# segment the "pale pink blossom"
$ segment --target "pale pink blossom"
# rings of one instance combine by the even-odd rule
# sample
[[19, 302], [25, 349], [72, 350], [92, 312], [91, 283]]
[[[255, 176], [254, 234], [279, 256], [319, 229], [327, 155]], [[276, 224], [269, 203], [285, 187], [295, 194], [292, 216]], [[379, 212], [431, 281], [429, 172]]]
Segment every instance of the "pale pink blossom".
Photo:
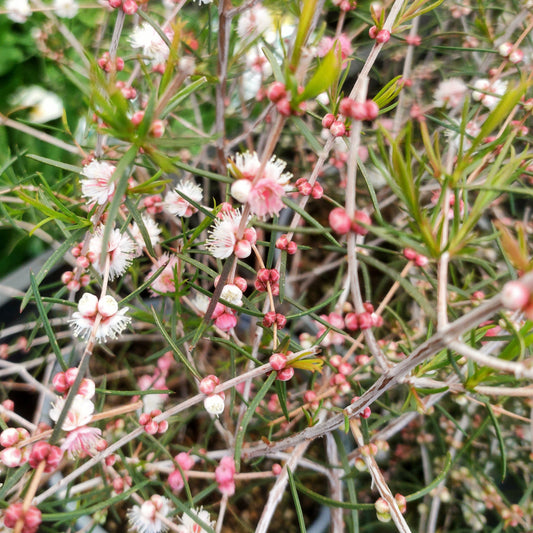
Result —
[[94, 455], [97, 450], [97, 446], [101, 439], [102, 432], [99, 428], [91, 427], [84, 425], [70, 431], [61, 446], [62, 450], [66, 451], [71, 458], [83, 457], [87, 455]]
[[199, 210], [191, 204], [185, 197], [189, 198], [198, 204], [201, 203], [203, 196], [202, 188], [191, 179], [186, 179], [179, 182], [173, 191], [168, 192], [164, 201], [164, 208], [173, 215], [183, 217], [190, 217]]
[[82, 191], [82, 195], [92, 203], [96, 203], [100, 205], [104, 204], [111, 199], [115, 191], [115, 183], [110, 180], [116, 168], [111, 163], [94, 160], [87, 165], [83, 167], [81, 174], [84, 177], [80, 179]]
[[[87, 300], [97, 298], [87, 293], [80, 299], [78, 306], [78, 311], [74, 313], [69, 321], [70, 325], [73, 329], [75, 335], [84, 339], [88, 339], [93, 331], [99, 311], [98, 308], [94, 309], [93, 306], [85, 306], [84, 304]], [[115, 301], [116, 307], [116, 312], [107, 316], [102, 316], [96, 329], [95, 336], [96, 340], [100, 342], [105, 342], [108, 338], [115, 339], [127, 326], [131, 322], [131, 318], [125, 315], [129, 308], [126, 307], [119, 309]], [[105, 295], [107, 310], [104, 306], [100, 306], [105, 312], [111, 308], [110, 301], [111, 295]]]
[[248, 203], [252, 213], [260, 217], [273, 216], [278, 216], [284, 205], [282, 199], [285, 192], [283, 187], [275, 180], [271, 178], [262, 178], [253, 184], [248, 197]]
[[318, 57], [323, 57], [331, 50], [335, 43], [339, 43], [334, 46], [340, 46], [341, 56], [342, 60], [344, 60], [351, 55], [353, 50], [351, 44], [350, 40], [345, 33], [341, 33], [337, 39], [327, 36], [323, 37], [318, 45], [316, 53]]
[[[143, 22], [142, 24], [134, 28], [129, 38], [129, 41], [132, 48], [137, 48], [141, 49], [143, 55], [155, 65], [165, 63], [169, 54], [169, 47], [156, 30], [148, 22]], [[164, 32], [171, 43], [173, 38], [173, 32], [170, 28], [166, 28]]]
[[237, 33], [241, 39], [255, 39], [272, 27], [272, 19], [268, 10], [261, 4], [256, 4], [245, 11], [240, 15], [237, 26]]
[[168, 530], [167, 525], [160, 519], [167, 516], [170, 510], [169, 501], [168, 499], [159, 495], [155, 494], [148, 500], [144, 501], [141, 506], [135, 505], [127, 512], [129, 524], [132, 529], [138, 533], [162, 533]]
[[[71, 431], [79, 427], [86, 425], [90, 422], [95, 408], [92, 401], [79, 395], [75, 395], [66, 417], [63, 422], [62, 427], [63, 431]], [[55, 422], [57, 422], [65, 405], [65, 398], [58, 398], [56, 402], [52, 406], [52, 408], [49, 413], [49, 417]]]
[[150, 291], [153, 297], [158, 296], [158, 293], [172, 293], [176, 290], [175, 286], [176, 270], [178, 260], [176, 256], [171, 256], [167, 253], [165, 253], [155, 261], [147, 275], [147, 280], [162, 266], [166, 264], [164, 269], [156, 279], [151, 282]]
[[[107, 245], [107, 254], [109, 254], [109, 279], [112, 280], [123, 274], [130, 265], [135, 256], [136, 245], [130, 237], [125, 233], [121, 233], [119, 229], [113, 229], [110, 233]], [[94, 256], [93, 266], [99, 274], [103, 274], [101, 256], [103, 252], [102, 247], [103, 243], [104, 227], [99, 225], [90, 241], [89, 246], [89, 250]]]
[[235, 483], [234, 478], [236, 470], [235, 469], [235, 463], [233, 457], [229, 456], [225, 456], [220, 461], [219, 466], [215, 470], [215, 479], [221, 493], [228, 496], [232, 496], [235, 491]]
[[461, 106], [464, 100], [466, 94], [467, 88], [466, 84], [459, 78], [450, 78], [440, 82], [434, 94], [434, 105], [438, 107], [448, 107], [455, 109]]
[[211, 520], [209, 512], [200, 507], [199, 509], [190, 509], [190, 514], [194, 516], [184, 513], [181, 518], [182, 524], [177, 527], [177, 533], [207, 533], [205, 529], [197, 522], [197, 518], [206, 525], [214, 529], [215, 527], [215, 522]]
[[[153, 246], [159, 243], [161, 230], [157, 223], [150, 217], [142, 214], [142, 220], [149, 238], [151, 245]], [[131, 230], [131, 235], [135, 242], [134, 256], [137, 257], [141, 255], [144, 247], [145, 247], [145, 241], [139, 227], [136, 222], [133, 222]]]
[[491, 81], [487, 79], [478, 79], [474, 84], [475, 89], [472, 95], [473, 99], [479, 102], [490, 110], [493, 110], [507, 90], [507, 81], [497, 80]]
[[244, 233], [243, 239], [237, 241], [237, 233], [242, 217], [241, 211], [231, 209], [222, 213], [215, 219], [214, 226], [209, 232], [205, 245], [214, 257], [221, 259], [228, 258], [235, 252], [238, 258], [243, 258], [248, 257], [251, 253], [251, 245], [256, 243], [256, 233], [254, 228], [247, 228]]

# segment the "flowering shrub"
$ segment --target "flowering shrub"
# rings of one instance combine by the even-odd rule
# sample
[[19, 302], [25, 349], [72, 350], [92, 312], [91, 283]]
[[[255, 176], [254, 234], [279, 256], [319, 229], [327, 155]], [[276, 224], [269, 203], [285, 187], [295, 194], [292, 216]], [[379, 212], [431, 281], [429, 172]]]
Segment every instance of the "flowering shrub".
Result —
[[[303, 531], [397, 531], [533, 530], [531, 412], [533, 280], [531, 252], [533, 160], [531, 149], [532, 2], [427, 2], [423, 0], [365, 1], [253, 1], [103, 0], [87, 4], [71, 0], [5, 0], [0, 11], [1, 75], [15, 81], [3, 85], [0, 176], [1, 219], [7, 247], [0, 268], [22, 262], [16, 240], [48, 255], [21, 292], [0, 282], [0, 291], [10, 296], [18, 319], [0, 329], [0, 477], [1, 528], [7, 531], [134, 531], [138, 532]], [[29, 74], [36, 57], [43, 72]]]

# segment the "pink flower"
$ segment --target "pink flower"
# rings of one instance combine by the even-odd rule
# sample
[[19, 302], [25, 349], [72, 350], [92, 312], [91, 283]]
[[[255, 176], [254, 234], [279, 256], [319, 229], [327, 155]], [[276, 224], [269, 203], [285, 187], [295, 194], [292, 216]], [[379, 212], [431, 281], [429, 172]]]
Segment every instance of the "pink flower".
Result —
[[467, 88], [466, 84], [459, 78], [450, 78], [440, 82], [434, 94], [434, 105], [438, 107], [448, 107], [455, 109], [461, 106], [464, 100], [466, 94]]
[[235, 471], [235, 463], [233, 457], [227, 456], [222, 458], [219, 465], [215, 470], [215, 479], [221, 493], [228, 496], [232, 496], [235, 491], [235, 483], [234, 479]]
[[99, 225], [90, 241], [89, 248], [93, 255], [94, 259], [93, 266], [99, 274], [103, 274], [101, 259], [101, 254], [105, 253], [109, 254], [110, 263], [109, 272], [109, 279], [112, 280], [117, 277], [122, 275], [130, 265], [135, 255], [136, 245], [128, 235], [122, 234], [119, 229], [113, 229], [110, 234], [107, 244], [107, 251], [102, 250], [103, 243], [104, 227]]
[[102, 431], [98, 428], [86, 426], [81, 426], [69, 432], [60, 448], [65, 451], [66, 451], [71, 458], [83, 457], [87, 455], [94, 455], [97, 450], [97, 446], [101, 439]]
[[92, 203], [96, 202], [97, 204], [101, 205], [105, 203], [113, 196], [115, 189], [115, 183], [110, 181], [116, 167], [108, 162], [101, 162], [94, 160], [84, 167], [80, 175], [84, 176], [81, 180], [82, 195]]
[[[331, 50], [335, 43], [338, 43], [334, 46], [340, 46], [341, 56], [342, 60], [344, 61], [347, 57], [351, 55], [353, 50], [351, 44], [350, 39], [343, 32], [337, 39], [327, 36], [323, 37], [318, 45], [316, 53], [318, 57], [323, 57]], [[345, 67], [347, 62], [343, 63], [343, 68]]]
[[277, 216], [284, 206], [282, 200], [285, 190], [278, 182], [271, 178], [264, 178], [256, 182], [252, 187], [248, 197], [248, 202], [250, 206], [251, 212], [260, 217], [271, 216]]
[[152, 281], [150, 291], [153, 297], [158, 296], [158, 293], [172, 293], [176, 290], [174, 281], [176, 274], [176, 269], [178, 261], [175, 256], [170, 257], [168, 253], [164, 253], [152, 266], [152, 267], [147, 275], [147, 280], [162, 266], [167, 263], [163, 270], [156, 279]]
[[248, 257], [251, 253], [251, 245], [256, 243], [256, 233], [254, 228], [247, 228], [244, 233], [243, 239], [237, 241], [237, 233], [242, 217], [242, 213], [238, 210], [230, 209], [218, 215], [213, 228], [209, 233], [208, 238], [205, 244], [206, 248], [211, 251], [212, 255], [217, 258], [222, 259], [230, 257], [234, 251], [238, 258], [243, 258]]

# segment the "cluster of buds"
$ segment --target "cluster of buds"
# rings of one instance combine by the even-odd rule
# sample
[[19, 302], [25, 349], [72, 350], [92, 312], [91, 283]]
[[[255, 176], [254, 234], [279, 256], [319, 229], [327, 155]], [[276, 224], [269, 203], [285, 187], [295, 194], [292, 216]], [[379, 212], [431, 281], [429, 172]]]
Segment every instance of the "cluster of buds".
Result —
[[185, 481], [187, 478], [186, 472], [193, 467], [195, 462], [193, 458], [187, 453], [182, 452], [173, 458], [179, 467], [169, 474], [168, 482], [173, 492], [177, 493], [184, 487]]
[[279, 285], [280, 273], [276, 269], [272, 269], [260, 268], [257, 274], [257, 278], [254, 284], [255, 289], [260, 292], [267, 292], [269, 283], [273, 295], [279, 295]]
[[351, 220], [344, 208], [337, 207], [333, 209], [329, 214], [328, 219], [330, 227], [339, 235], [343, 235], [351, 231], [355, 232], [356, 234], [364, 236], [369, 232], [366, 226], [370, 225], [371, 221], [370, 217], [365, 211], [357, 210]]
[[116, 84], [117, 89], [119, 89], [124, 97], [125, 98], [131, 100], [135, 99], [137, 95], [137, 91], [130, 85], [127, 85], [126, 82], [121, 81], [117, 81]]
[[317, 182], [312, 185], [304, 178], [299, 178], [296, 182], [296, 186], [300, 194], [304, 196], [308, 196], [310, 195], [315, 199], [320, 199], [323, 195], [323, 187]]
[[278, 313], [271, 311], [265, 314], [264, 318], [262, 323], [264, 327], [272, 327], [275, 323], [278, 328], [282, 328], [286, 325], [287, 319], [283, 314]]
[[143, 199], [143, 204], [145, 208], [148, 213], [153, 215], [158, 214], [163, 212], [163, 201], [161, 195], [153, 195], [147, 197]]
[[208, 396], [204, 399], [204, 408], [210, 415], [219, 416], [224, 411], [225, 403], [225, 392], [214, 393], [215, 388], [221, 383], [218, 377], [214, 375], [209, 375], [202, 379], [199, 386], [199, 391]]
[[414, 250], [410, 248], [404, 248], [403, 252], [404, 257], [409, 261], [413, 261], [417, 266], [421, 267], [425, 267], [429, 261], [427, 257], [414, 251]]
[[[378, 520], [382, 522], [389, 522], [391, 519], [390, 511], [390, 507], [387, 501], [383, 498], [379, 498], [375, 503], [375, 507], [377, 515]], [[406, 497], [398, 493], [394, 497], [396, 503], [401, 513], [404, 514], [406, 511]]]
[[14, 503], [7, 508], [4, 515], [4, 525], [8, 528], [15, 528], [17, 523], [23, 520], [23, 526], [20, 533], [36, 533], [38, 530], [42, 520], [41, 512], [36, 506], [31, 506], [25, 511], [22, 503]]
[[[75, 381], [78, 374], [78, 368], [72, 367], [65, 371], [56, 373], [52, 380], [53, 386], [58, 393], [66, 395], [74, 384]], [[79, 386], [77, 393], [86, 398], [92, 398], [95, 392], [95, 384], [93, 380], [87, 378], [83, 378]]]
[[[367, 405], [357, 416], [361, 418], [366, 419], [370, 417], [371, 413], [371, 408]], [[358, 396], [354, 396], [351, 401], [351, 405], [352, 404], [357, 401], [360, 397]]]
[[296, 110], [292, 107], [285, 85], [281, 82], [277, 81], [271, 84], [267, 90], [267, 96], [270, 101], [276, 105], [276, 108], [279, 113], [284, 116], [298, 115], [305, 110], [305, 102], [301, 102]]
[[333, 4], [339, 7], [340, 10], [343, 11], [347, 12], [352, 10], [356, 10], [357, 4], [356, 0], [333, 0]]
[[273, 369], [273, 370], [277, 372], [277, 379], [280, 381], [287, 381], [291, 379], [294, 375], [294, 368], [287, 365], [287, 358], [285, 354], [279, 353], [275, 353], [270, 356], [269, 362]]
[[317, 399], [317, 395], [315, 391], [313, 390], [308, 390], [304, 392], [303, 398], [304, 402], [309, 405], [312, 409], [317, 409], [319, 406], [319, 402]]
[[348, 131], [344, 122], [336, 117], [331, 113], [327, 113], [322, 120], [322, 126], [330, 131], [331, 135], [334, 137], [341, 137], [345, 135]]
[[370, 99], [363, 102], [358, 102], [351, 98], [346, 97], [341, 100], [339, 107], [339, 111], [343, 116], [351, 118], [354, 120], [363, 121], [373, 121], [379, 116], [379, 107], [377, 103]]
[[374, 40], [375, 40], [377, 44], [383, 44], [387, 43], [390, 39], [391, 35], [389, 30], [383, 29], [378, 29], [378, 27], [374, 25], [369, 30], [369, 37]]
[[522, 61], [524, 56], [523, 52], [520, 48], [515, 48], [512, 43], [508, 42], [504, 42], [498, 47], [498, 51], [501, 56], [508, 59], [511, 63], [516, 64]]
[[62, 283], [67, 286], [69, 291], [77, 292], [82, 287], [86, 287], [90, 282], [90, 276], [87, 274], [81, 275], [78, 282], [73, 271], [66, 271], [62, 274], [61, 279]]
[[526, 315], [529, 320], [533, 320], [533, 294], [520, 280], [506, 282], [501, 293], [501, 299], [503, 306], [512, 311], [522, 310]]
[[18, 446], [18, 444], [30, 437], [29, 433], [25, 428], [20, 427], [16, 428], [8, 428], [0, 433], [0, 443], [4, 448], [0, 453], [0, 462], [11, 469], [19, 466], [28, 461], [29, 456], [29, 452], [27, 448]]
[[[237, 324], [236, 310], [219, 302], [217, 302], [212, 314], [216, 326], [223, 331], [228, 331], [234, 328]], [[234, 280], [234, 283], [226, 284], [223, 289], [220, 296], [221, 298], [231, 304], [238, 306], [242, 306], [242, 299], [244, 290], [247, 288], [247, 283], [245, 279], [237, 276]], [[217, 285], [219, 277], [215, 281], [215, 286]]]
[[235, 492], [235, 484], [234, 477], [236, 472], [235, 463], [233, 457], [227, 456], [221, 459], [219, 465], [215, 470], [215, 479], [218, 485], [218, 487], [221, 493], [227, 496], [232, 496]]
[[118, 477], [114, 478], [111, 482], [112, 488], [113, 486], [113, 491], [115, 495], [121, 494], [130, 487], [132, 486], [132, 480], [131, 476], [127, 475], [123, 475], [123, 477]]
[[127, 15], [131, 15], [136, 13], [138, 9], [138, 3], [134, 0], [108, 0], [109, 6], [116, 9], [121, 8], [123, 12]]
[[104, 52], [101, 57], [97, 60], [97, 64], [106, 72], [117, 71], [122, 71], [124, 68], [124, 62], [123, 58], [118, 56], [112, 62], [109, 52]]
[[275, 244], [276, 248], [282, 250], [286, 251], [290, 255], [294, 255], [297, 250], [297, 244], [293, 241], [289, 241], [287, 235], [283, 234], [277, 239]]
[[167, 431], [169, 426], [168, 421], [165, 420], [160, 422], [155, 422], [154, 418], [162, 414], [161, 410], [157, 409], [153, 409], [150, 413], [143, 413], [139, 418], [139, 423], [143, 426], [145, 431], [149, 434], [152, 435], [159, 433], [161, 434]]
[[361, 313], [355, 313], [353, 312], [347, 313], [344, 320], [346, 328], [351, 331], [364, 330], [374, 327], [381, 327], [383, 324], [383, 319], [381, 316], [374, 312], [374, 306], [369, 302], [365, 302], [364, 305], [365, 311]]
[[[149, 133], [155, 138], [161, 138], [165, 131], [165, 125], [163, 121], [159, 119], [155, 119], [150, 126]], [[131, 122], [134, 126], [138, 126], [143, 120], [145, 115], [144, 111], [141, 110], [134, 113], [131, 118]]]
[[54, 471], [57, 467], [63, 456], [63, 452], [59, 447], [52, 445], [44, 441], [39, 441], [33, 445], [28, 460], [29, 465], [33, 468], [36, 469], [42, 461], [46, 462], [44, 472], [48, 473]]

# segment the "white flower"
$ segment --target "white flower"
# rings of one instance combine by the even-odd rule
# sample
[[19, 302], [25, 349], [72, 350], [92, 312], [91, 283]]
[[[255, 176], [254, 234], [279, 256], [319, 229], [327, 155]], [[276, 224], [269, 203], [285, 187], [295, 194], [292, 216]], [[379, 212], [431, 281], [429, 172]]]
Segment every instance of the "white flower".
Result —
[[223, 213], [220, 217], [215, 219], [214, 227], [210, 231], [205, 244], [206, 248], [211, 251], [212, 255], [217, 258], [222, 259], [230, 257], [234, 251], [235, 246], [237, 241], [236, 234], [240, 224], [242, 216], [241, 210], [235, 210]]
[[168, 499], [156, 494], [144, 502], [141, 506], [135, 505], [127, 513], [130, 526], [138, 533], [162, 533], [168, 530], [168, 528], [157, 515], [166, 517], [170, 509]]
[[219, 415], [223, 413], [225, 405], [224, 397], [220, 394], [213, 394], [205, 398], [204, 403], [204, 407], [206, 411], [210, 414], [218, 417]]
[[182, 195], [183, 194], [198, 204], [202, 201], [203, 193], [202, 188], [191, 179], [184, 179], [177, 184], [174, 190], [167, 193], [164, 202], [164, 208], [171, 214], [182, 217], [191, 217], [198, 209], [188, 202]]
[[234, 305], [238, 306], [242, 306], [242, 300], [243, 294], [241, 290], [237, 286], [233, 284], [227, 284], [222, 289], [220, 297], [225, 300]]
[[[154, 28], [146, 22], [143, 22], [142, 24], [134, 29], [129, 39], [130, 43], [133, 48], [142, 48], [142, 54], [154, 64], [158, 64], [165, 63], [169, 54], [169, 47]], [[171, 42], [172, 40], [173, 34], [171, 30], [165, 30], [165, 33]]]
[[[206, 530], [197, 523], [194, 518], [184, 513], [181, 518], [182, 524], [178, 526], [177, 531], [180, 533], [206, 533]], [[215, 522], [211, 520], [209, 513], [201, 507], [198, 509], [190, 509], [190, 513], [199, 519], [204, 523], [209, 526], [213, 528], [215, 527]]]
[[84, 166], [81, 175], [85, 177], [81, 179], [82, 195], [91, 202], [95, 202], [100, 205], [104, 204], [113, 196], [115, 189], [115, 183], [110, 181], [116, 167], [110, 163], [93, 160], [89, 164]]
[[434, 94], [434, 104], [438, 107], [449, 107], [453, 109], [458, 108], [464, 100], [467, 89], [466, 84], [459, 78], [450, 78], [440, 82]]
[[473, 99], [480, 102], [490, 110], [494, 109], [505, 92], [507, 88], [507, 81], [496, 80], [491, 83], [488, 79], [478, 79], [474, 84], [475, 90], [472, 95]]
[[[238, 179], [243, 178], [253, 181], [257, 176], [261, 165], [257, 153], [244, 152], [236, 154], [234, 163], [229, 163], [227, 166], [231, 174]], [[266, 164], [261, 177], [271, 179], [283, 186], [286, 190], [290, 190], [289, 182], [292, 177], [292, 173], [284, 172], [287, 163], [277, 158], [273, 155]]]
[[24, 23], [27, 19], [32, 13], [28, 0], [6, 0], [4, 7], [7, 13], [8, 18], [13, 21], [17, 23]]
[[241, 39], [254, 39], [272, 27], [272, 20], [269, 11], [261, 4], [256, 4], [240, 15], [237, 27], [237, 32]]
[[[125, 234], [121, 234], [119, 229], [115, 229], [111, 231], [107, 245], [107, 251], [110, 260], [109, 277], [110, 280], [122, 275], [130, 265], [135, 255], [135, 243]], [[101, 254], [105, 253], [102, 249], [104, 229], [103, 226], [99, 226], [96, 230], [89, 244], [89, 249], [94, 255], [93, 267], [97, 270], [98, 273], [103, 274], [101, 263]]]
[[160, 293], [172, 293], [176, 291], [175, 283], [176, 273], [176, 269], [178, 261], [176, 256], [171, 256], [167, 253], [164, 253], [161, 257], [156, 260], [151, 269], [147, 275], [147, 279], [151, 278], [160, 267], [166, 264], [166, 266], [156, 279], [151, 283], [150, 290], [152, 296], [156, 296]]
[[190, 299], [191, 304], [197, 309], [194, 310], [198, 312], [204, 316], [207, 311], [210, 302], [210, 298], [206, 295], [201, 293], [195, 293]]
[[73, 18], [78, 13], [79, 7], [75, 0], [54, 0], [53, 7], [56, 15], [60, 17], [69, 18]]
[[86, 339], [89, 338], [94, 327], [98, 311], [103, 314], [96, 330], [95, 336], [96, 340], [104, 342], [109, 338], [113, 339], [120, 335], [132, 319], [124, 314], [128, 311], [128, 306], [118, 310], [118, 305], [112, 296], [107, 295], [98, 302], [97, 312], [93, 310], [92, 306], [86, 305], [87, 301], [86, 296], [93, 296], [85, 294], [80, 300], [77, 312], [73, 313], [72, 317], [69, 321], [70, 325], [73, 329], [76, 336]]
[[39, 123], [44, 123], [61, 117], [63, 113], [63, 103], [60, 97], [56, 94], [36, 85], [21, 88], [11, 100], [13, 105], [29, 108], [29, 113], [28, 117], [32, 122]]
[[[78, 394], [74, 396], [74, 398], [66, 417], [65, 418], [62, 425], [62, 429], [66, 431], [71, 431], [79, 427], [87, 425], [91, 420], [94, 409], [94, 405], [92, 401]], [[56, 423], [65, 405], [65, 398], [58, 398], [49, 413], [49, 417]]]
[[97, 444], [100, 442], [102, 431], [98, 428], [86, 426], [81, 426], [69, 432], [62, 445], [61, 444], [61, 449], [68, 452], [69, 456], [74, 459], [80, 456], [93, 455], [97, 452]]
[[[149, 237], [150, 241], [153, 246], [159, 243], [161, 230], [156, 222], [150, 217], [143, 214], [142, 216], [142, 220]], [[134, 252], [136, 257], [140, 256], [145, 246], [145, 242], [138, 225], [134, 222], [132, 225], [131, 234], [136, 244]]]

